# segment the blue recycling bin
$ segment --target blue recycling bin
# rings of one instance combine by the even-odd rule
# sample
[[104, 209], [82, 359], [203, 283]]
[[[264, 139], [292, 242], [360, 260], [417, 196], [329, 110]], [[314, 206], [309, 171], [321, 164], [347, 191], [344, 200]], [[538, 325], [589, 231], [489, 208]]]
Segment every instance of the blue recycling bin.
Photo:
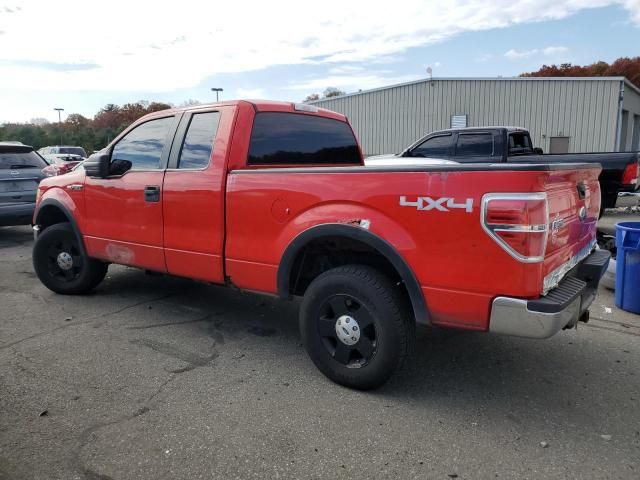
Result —
[[635, 313], [640, 314], [640, 222], [621, 222], [616, 225], [616, 245], [617, 249], [616, 268], [615, 303], [618, 308]]

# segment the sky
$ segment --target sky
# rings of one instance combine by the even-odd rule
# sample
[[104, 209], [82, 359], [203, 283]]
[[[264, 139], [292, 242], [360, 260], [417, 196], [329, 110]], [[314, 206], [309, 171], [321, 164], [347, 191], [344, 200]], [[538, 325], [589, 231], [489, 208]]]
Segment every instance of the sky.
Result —
[[58, 119], [55, 107], [65, 108], [64, 114], [79, 113], [90, 118], [108, 103], [121, 104], [140, 100], [168, 102], [177, 105], [189, 100], [204, 102], [216, 101], [211, 87], [223, 88], [221, 99], [257, 98], [296, 101], [333, 86], [349, 93], [428, 77], [426, 68], [431, 66], [434, 77], [507, 77], [538, 69], [542, 64], [563, 63], [586, 64], [601, 60], [610, 62], [621, 56], [640, 56], [640, 0], [454, 0], [398, 0], [394, 1], [326, 0], [315, 2], [295, 0], [250, 1], [244, 0], [222, 1], [182, 0], [178, 2], [124, 1], [95, 2], [84, 0], [0, 0], [0, 122], [27, 122], [35, 118]]

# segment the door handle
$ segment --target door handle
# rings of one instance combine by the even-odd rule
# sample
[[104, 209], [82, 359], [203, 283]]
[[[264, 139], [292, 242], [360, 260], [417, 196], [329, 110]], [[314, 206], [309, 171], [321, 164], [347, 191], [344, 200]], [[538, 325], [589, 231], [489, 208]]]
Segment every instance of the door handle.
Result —
[[160, 198], [160, 187], [158, 186], [145, 186], [144, 193], [145, 201], [148, 202], [159, 202]]

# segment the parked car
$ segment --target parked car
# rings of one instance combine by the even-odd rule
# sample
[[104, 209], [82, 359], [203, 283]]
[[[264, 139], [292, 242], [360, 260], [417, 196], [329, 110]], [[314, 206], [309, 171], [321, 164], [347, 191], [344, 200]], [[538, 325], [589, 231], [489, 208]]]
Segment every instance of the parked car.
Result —
[[72, 170], [80, 163], [86, 159], [79, 155], [71, 154], [51, 154], [46, 156], [49, 165], [43, 169], [43, 174], [48, 177], [65, 174]]
[[349, 387], [365, 389], [381, 385], [403, 364], [415, 341], [415, 323], [543, 339], [588, 319], [588, 310], [609, 260], [610, 252], [596, 251], [596, 218], [600, 208], [599, 165], [555, 163], [535, 164], [445, 164], [365, 167], [354, 133], [343, 115], [309, 105], [262, 101], [237, 101], [152, 113], [133, 123], [102, 152], [93, 155], [73, 172], [43, 180], [34, 219], [33, 261], [36, 273], [46, 287], [60, 294], [84, 294], [101, 283], [111, 262], [287, 298], [301, 297], [300, 332], [310, 358], [327, 377]]
[[45, 160], [35, 152], [33, 148], [18, 142], [0, 142], [0, 226], [21, 225], [30, 224], [34, 211], [38, 184], [44, 176], [41, 171], [47, 164]]
[[82, 147], [76, 146], [49, 146], [41, 148], [37, 152], [46, 158], [49, 155], [76, 155], [86, 159], [87, 155], [86, 152]]
[[400, 153], [370, 157], [370, 161], [379, 161], [384, 158], [388, 160], [400, 160], [402, 164], [415, 162], [417, 158], [439, 158], [462, 163], [479, 163], [483, 162], [500, 163], [599, 163], [603, 168], [599, 178], [602, 197], [602, 208], [615, 208], [619, 192], [635, 192], [640, 186], [638, 180], [640, 172], [640, 152], [618, 152], [559, 154], [543, 154], [541, 149], [533, 147], [529, 132], [525, 128], [513, 127], [468, 127], [470, 128], [450, 129], [433, 132], [418, 140]]

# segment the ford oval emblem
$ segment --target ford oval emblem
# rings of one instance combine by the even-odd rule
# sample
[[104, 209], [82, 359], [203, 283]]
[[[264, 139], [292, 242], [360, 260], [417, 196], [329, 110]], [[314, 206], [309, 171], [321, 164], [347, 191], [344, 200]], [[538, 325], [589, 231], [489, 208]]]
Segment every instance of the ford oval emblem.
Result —
[[584, 206], [580, 208], [579, 213], [579, 217], [581, 221], [584, 221], [586, 219], [587, 215], [587, 210]]

